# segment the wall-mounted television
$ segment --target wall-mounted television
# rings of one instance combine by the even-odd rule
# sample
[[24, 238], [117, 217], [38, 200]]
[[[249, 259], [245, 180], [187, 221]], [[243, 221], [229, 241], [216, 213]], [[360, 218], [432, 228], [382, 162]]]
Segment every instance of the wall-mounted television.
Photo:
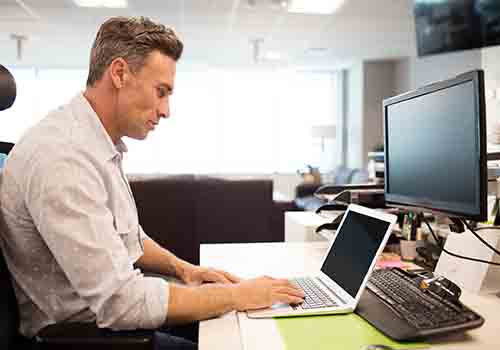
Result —
[[418, 55], [422, 56], [468, 49], [473, 49], [500, 44], [500, 0], [414, 0], [414, 10]]

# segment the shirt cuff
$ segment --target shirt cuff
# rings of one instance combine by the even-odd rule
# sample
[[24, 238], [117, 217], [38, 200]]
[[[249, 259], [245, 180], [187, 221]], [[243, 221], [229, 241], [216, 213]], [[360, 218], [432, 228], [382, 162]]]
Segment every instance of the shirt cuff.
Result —
[[153, 329], [162, 327], [165, 323], [167, 318], [168, 311], [169, 297], [169, 287], [168, 283], [164, 280], [160, 278], [150, 277], [144, 277], [146, 283], [152, 287], [150, 288], [146, 288], [147, 294], [146, 299], [147, 313], [150, 317], [149, 318], [151, 324], [147, 325], [143, 328]]
[[148, 239], [151, 239], [145, 232], [142, 227], [143, 226], [139, 225], [139, 233], [141, 241], [144, 241]]

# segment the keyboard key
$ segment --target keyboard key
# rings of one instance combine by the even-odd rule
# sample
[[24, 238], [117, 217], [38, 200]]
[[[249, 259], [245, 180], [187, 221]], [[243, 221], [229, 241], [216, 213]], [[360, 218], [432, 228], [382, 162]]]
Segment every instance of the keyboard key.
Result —
[[314, 280], [310, 278], [298, 278], [290, 281], [297, 286], [305, 292], [304, 302], [299, 306], [303, 309], [321, 308], [328, 307], [332, 307], [337, 305], [334, 300], [318, 286]]

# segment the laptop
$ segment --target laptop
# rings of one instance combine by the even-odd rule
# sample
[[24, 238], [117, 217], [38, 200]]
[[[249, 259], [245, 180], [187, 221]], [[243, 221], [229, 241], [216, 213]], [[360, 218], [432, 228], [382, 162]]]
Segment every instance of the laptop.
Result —
[[296, 305], [276, 304], [269, 308], [247, 311], [247, 317], [254, 318], [301, 316], [342, 313], [350, 313], [354, 311], [366, 286], [368, 280], [379, 256], [383, 249], [392, 231], [393, 226], [397, 219], [395, 215], [352, 204], [348, 207], [332, 241], [326, 253], [320, 269], [311, 276], [289, 279], [295, 284], [301, 288], [306, 294], [304, 302]]

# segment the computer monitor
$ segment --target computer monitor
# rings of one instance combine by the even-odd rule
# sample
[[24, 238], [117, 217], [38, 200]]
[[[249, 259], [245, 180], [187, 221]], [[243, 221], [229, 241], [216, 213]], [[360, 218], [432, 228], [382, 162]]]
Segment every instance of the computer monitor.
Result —
[[487, 205], [486, 124], [484, 94], [484, 75], [482, 70], [475, 70], [444, 81], [425, 86], [413, 91], [384, 100], [385, 174], [385, 198], [388, 205], [406, 208], [418, 212], [428, 211], [447, 216], [477, 221], [485, 221], [487, 217]]

